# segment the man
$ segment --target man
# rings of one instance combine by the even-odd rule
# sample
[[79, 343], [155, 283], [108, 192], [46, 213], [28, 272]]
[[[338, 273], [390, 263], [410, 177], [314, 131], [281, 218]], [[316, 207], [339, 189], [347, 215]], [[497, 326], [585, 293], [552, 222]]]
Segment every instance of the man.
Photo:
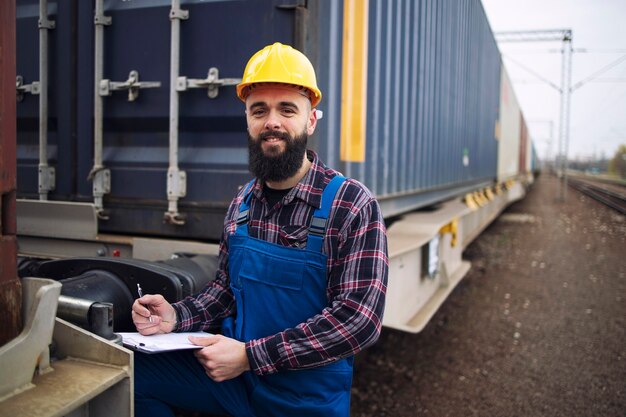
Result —
[[256, 53], [247, 64], [242, 82], [237, 87], [237, 94], [245, 103], [249, 137], [249, 164], [256, 179], [242, 188], [232, 202], [225, 219], [216, 278], [200, 293], [170, 305], [161, 295], [145, 295], [134, 302], [132, 309], [133, 320], [139, 332], [145, 335], [175, 331], [213, 330], [221, 327], [221, 334], [205, 338], [193, 338], [191, 342], [204, 347], [192, 353], [185, 351], [154, 355], [136, 354], [135, 359], [135, 408], [137, 416], [173, 416], [169, 406], [232, 416], [348, 416], [353, 355], [375, 342], [380, 334], [388, 269], [387, 246], [383, 221], [377, 201], [363, 185], [325, 166], [313, 151], [306, 151], [307, 137], [314, 133], [317, 122], [315, 107], [321, 99], [312, 65], [301, 52], [276, 42]]

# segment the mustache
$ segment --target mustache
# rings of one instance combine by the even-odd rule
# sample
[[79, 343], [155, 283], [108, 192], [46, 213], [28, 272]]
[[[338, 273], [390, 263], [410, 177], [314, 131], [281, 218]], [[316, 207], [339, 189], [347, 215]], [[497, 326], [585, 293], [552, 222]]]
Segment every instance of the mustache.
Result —
[[268, 137], [275, 137], [288, 141], [292, 140], [292, 138], [289, 134], [285, 132], [275, 131], [265, 131], [267, 132], [263, 132], [258, 135], [258, 139], [263, 140], [267, 138]]

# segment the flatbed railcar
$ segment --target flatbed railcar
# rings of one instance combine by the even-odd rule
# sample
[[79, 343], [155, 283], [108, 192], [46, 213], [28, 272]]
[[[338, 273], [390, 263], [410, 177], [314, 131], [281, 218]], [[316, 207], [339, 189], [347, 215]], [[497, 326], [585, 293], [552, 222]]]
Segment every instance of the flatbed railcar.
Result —
[[419, 333], [471, 266], [462, 257], [463, 250], [508, 204], [523, 197], [536, 172], [537, 161], [532, 141], [480, 1], [330, 1], [164, 1], [109, 1], [79, 2], [20, 0], [16, 2], [17, 82], [17, 226], [20, 276], [49, 278], [62, 283], [57, 314], [85, 330], [115, 340], [114, 332], [132, 329], [128, 313], [137, 282], [148, 292], [163, 292], [172, 302], [200, 289], [212, 276], [224, 214], [236, 190], [251, 178], [247, 168], [247, 142], [243, 106], [233, 91], [248, 58], [263, 46], [279, 41], [301, 49], [313, 61], [324, 98], [318, 109], [323, 117], [309, 144], [327, 164], [364, 183], [378, 197], [389, 229], [390, 275], [384, 326]]

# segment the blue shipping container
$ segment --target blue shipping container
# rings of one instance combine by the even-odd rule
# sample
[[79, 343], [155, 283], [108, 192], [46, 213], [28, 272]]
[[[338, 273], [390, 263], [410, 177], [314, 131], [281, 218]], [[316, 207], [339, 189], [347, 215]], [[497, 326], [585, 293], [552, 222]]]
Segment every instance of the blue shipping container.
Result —
[[[325, 113], [310, 144], [327, 164], [364, 183], [376, 194], [387, 217], [432, 204], [492, 182], [497, 174], [497, 142], [493, 134], [499, 110], [500, 55], [479, 0], [439, 1], [435, 0], [301, 1], [294, 6], [285, 6], [283, 1], [257, 0], [253, 1], [181, 1], [181, 9], [189, 14], [180, 20], [179, 75], [192, 79], [206, 79], [210, 68], [218, 68], [220, 78], [239, 78], [250, 55], [264, 46], [279, 40], [303, 50], [313, 61], [324, 98], [319, 108]], [[179, 201], [179, 210], [186, 216], [184, 226], [163, 222], [163, 214], [167, 209], [170, 114], [171, 1], [132, 2], [119, 0], [103, 2], [103, 16], [110, 18], [110, 25], [94, 17], [93, 2], [48, 2], [48, 17], [56, 23], [48, 33], [48, 163], [56, 169], [55, 188], [48, 196], [51, 200], [92, 201], [92, 182], [88, 178], [94, 167], [95, 29], [100, 24], [103, 34], [102, 79], [122, 83], [136, 70], [140, 82], [160, 82], [159, 88], [140, 89], [135, 101], [129, 101], [126, 89], [102, 96], [103, 166], [110, 170], [110, 192], [104, 195], [103, 206], [109, 219], [99, 221], [100, 232], [205, 239], [219, 239], [225, 210], [236, 190], [251, 177], [247, 169], [247, 141], [243, 108], [232, 86], [220, 87], [216, 98], [209, 98], [206, 87], [178, 91], [178, 164], [186, 176], [186, 194]], [[20, 198], [38, 198], [39, 133], [38, 96], [26, 94], [18, 105], [18, 191]], [[26, 84], [39, 79], [39, 1], [17, 0], [17, 72]], [[345, 114], [346, 109], [361, 109], [361, 113]], [[352, 87], [353, 76], [365, 81]]]

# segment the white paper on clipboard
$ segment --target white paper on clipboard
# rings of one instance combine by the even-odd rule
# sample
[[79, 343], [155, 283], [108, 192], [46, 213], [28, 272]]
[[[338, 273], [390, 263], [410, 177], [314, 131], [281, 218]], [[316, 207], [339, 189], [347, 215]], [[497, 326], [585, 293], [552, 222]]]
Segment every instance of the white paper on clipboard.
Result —
[[117, 332], [122, 338], [123, 345], [131, 349], [147, 353], [155, 353], [187, 349], [198, 349], [204, 347], [192, 344], [189, 340], [189, 336], [202, 337], [210, 337], [214, 334], [203, 332], [187, 332], [160, 334], [147, 336], [142, 335], [137, 332]]

